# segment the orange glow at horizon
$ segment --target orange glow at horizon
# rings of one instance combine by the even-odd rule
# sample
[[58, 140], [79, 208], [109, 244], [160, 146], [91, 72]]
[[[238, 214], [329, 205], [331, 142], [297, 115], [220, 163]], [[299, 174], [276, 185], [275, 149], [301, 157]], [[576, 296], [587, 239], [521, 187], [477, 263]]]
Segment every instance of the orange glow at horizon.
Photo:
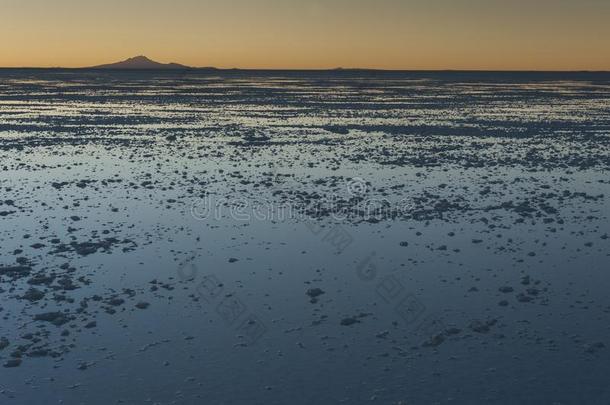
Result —
[[0, 0], [0, 67], [81, 67], [114, 62], [142, 54], [161, 62], [175, 62], [193, 66], [213, 66], [221, 68], [302, 68], [307, 69], [345, 67], [393, 69], [562, 70], [610, 70], [610, 2], [599, 0], [570, 1], [566, 0], [512, 1], [488, 0], [230, 0], [117, 0], [95, 1], [60, 0]]

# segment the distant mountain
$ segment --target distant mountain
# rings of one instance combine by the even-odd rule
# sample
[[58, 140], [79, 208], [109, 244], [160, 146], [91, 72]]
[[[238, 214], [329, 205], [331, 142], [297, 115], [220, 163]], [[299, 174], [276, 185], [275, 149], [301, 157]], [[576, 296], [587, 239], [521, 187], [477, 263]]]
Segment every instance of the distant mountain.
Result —
[[135, 69], [133, 70], [142, 69], [154, 69], [173, 70], [177, 70], [192, 69], [191, 67], [175, 63], [171, 63], [165, 64], [154, 61], [144, 56], [137, 56], [120, 62], [90, 67], [93, 69]]

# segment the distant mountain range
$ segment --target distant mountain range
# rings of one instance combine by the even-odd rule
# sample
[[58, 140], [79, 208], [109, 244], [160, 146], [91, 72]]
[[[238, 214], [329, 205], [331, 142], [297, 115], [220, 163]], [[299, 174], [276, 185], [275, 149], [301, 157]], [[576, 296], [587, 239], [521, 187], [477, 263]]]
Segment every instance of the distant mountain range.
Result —
[[315, 69], [288, 69], [248, 68], [244, 69], [238, 68], [234, 68], [194, 67], [176, 63], [162, 63], [152, 60], [145, 56], [141, 55], [118, 62], [94, 66], [75, 68], [67, 68], [58, 66], [52, 67], [36, 67], [32, 66], [12, 67], [4, 67], [0, 66], [0, 70], [9, 69], [45, 69], [86, 70], [90, 69], [95, 70], [144, 70], [185, 71], [189, 70], [202, 71], [268, 71], [329, 72], [344, 72], [349, 74], [358, 73], [383, 72], [394, 73], [398, 72], [407, 73], [447, 73], [456, 74], [463, 73], [482, 74], [491, 73], [495, 74], [500, 73], [510, 74], [523, 73], [558, 74], [567, 73], [578, 73], [585, 74], [610, 73], [610, 71], [567, 71], [563, 72], [557, 71], [495, 71], [473, 70], [393, 70], [369, 68], [347, 68], [339, 67], [332, 69], [325, 68]]
[[150, 59], [145, 56], [138, 56], [118, 62], [90, 67], [90, 69], [123, 69], [144, 70], [148, 69], [153, 70], [181, 70], [194, 69], [191, 67], [175, 63], [168, 63], [166, 64], [157, 62]]

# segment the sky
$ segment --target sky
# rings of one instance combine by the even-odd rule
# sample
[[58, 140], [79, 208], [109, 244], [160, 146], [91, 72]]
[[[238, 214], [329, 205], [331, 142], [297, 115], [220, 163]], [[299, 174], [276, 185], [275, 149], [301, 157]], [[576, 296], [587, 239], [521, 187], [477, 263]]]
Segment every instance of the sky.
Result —
[[337, 68], [524, 70], [610, 70], [610, 0], [194, 0], [0, 0], [0, 66], [11, 67], [79, 67], [114, 62], [141, 54], [161, 62], [175, 62], [193, 66], [288, 69]]

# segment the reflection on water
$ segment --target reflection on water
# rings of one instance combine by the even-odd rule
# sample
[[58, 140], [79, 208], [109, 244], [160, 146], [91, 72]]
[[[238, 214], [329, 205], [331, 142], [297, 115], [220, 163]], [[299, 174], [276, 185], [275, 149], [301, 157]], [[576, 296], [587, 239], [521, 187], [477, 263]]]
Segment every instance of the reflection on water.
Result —
[[255, 404], [314, 403], [533, 403], [607, 403], [610, 397], [605, 376], [609, 370], [608, 301], [610, 121], [610, 76], [602, 74], [300, 72], [130, 73], [0, 70], [0, 292], [0, 363], [0, 392], [3, 404], [202, 403]]

